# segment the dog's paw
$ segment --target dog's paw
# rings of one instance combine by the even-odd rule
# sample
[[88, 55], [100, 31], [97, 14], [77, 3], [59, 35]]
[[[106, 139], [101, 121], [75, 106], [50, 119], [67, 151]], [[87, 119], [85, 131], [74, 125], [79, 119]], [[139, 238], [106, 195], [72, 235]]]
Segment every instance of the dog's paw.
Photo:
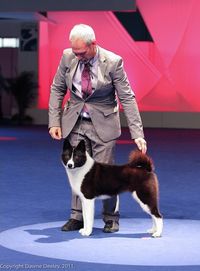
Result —
[[79, 233], [83, 236], [90, 236], [92, 232], [92, 230], [88, 230], [83, 228], [79, 230]]
[[152, 229], [147, 230], [148, 233], [152, 235], [152, 237], [156, 238], [161, 237], [161, 232], [159, 231], [154, 227], [150, 228]]
[[153, 233], [152, 236], [152, 237], [157, 238], [158, 238], [162, 236], [161, 232], [157, 231]]
[[154, 227], [153, 227], [149, 229], [148, 228], [147, 233], [154, 234], [156, 232], [156, 228]]

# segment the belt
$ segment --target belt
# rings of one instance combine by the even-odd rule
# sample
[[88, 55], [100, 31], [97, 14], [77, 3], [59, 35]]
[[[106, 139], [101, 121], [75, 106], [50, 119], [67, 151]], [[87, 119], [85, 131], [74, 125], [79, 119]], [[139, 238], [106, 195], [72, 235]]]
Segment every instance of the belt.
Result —
[[78, 119], [80, 121], [85, 121], [92, 122], [91, 118], [88, 118], [83, 116], [79, 116]]

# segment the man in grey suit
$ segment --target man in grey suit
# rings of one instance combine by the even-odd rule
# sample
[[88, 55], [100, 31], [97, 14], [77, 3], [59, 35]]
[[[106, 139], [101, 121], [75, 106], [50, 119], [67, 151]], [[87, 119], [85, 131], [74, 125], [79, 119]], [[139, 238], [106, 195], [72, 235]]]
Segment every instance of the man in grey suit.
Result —
[[[141, 120], [134, 94], [131, 88], [123, 67], [123, 61], [121, 57], [109, 51], [97, 46], [94, 31], [90, 26], [82, 24], [74, 26], [71, 31], [69, 37], [71, 48], [64, 50], [63, 54], [52, 84], [49, 103], [49, 132], [53, 139], [59, 140], [63, 138], [68, 137], [72, 145], [76, 146], [81, 139], [85, 140], [88, 152], [97, 162], [113, 163], [116, 140], [121, 135], [121, 129], [119, 115], [119, 108], [117, 96], [123, 107], [132, 139], [142, 152], [146, 153], [146, 142], [144, 139], [143, 129]], [[119, 230], [119, 206], [118, 197], [114, 197], [103, 201], [103, 219], [105, 223], [103, 232], [115, 232]], [[77, 230], [83, 227], [81, 202], [77, 196], [72, 195], [72, 200], [71, 217], [62, 228], [63, 231]], [[82, 74], [87, 64], [87, 96], [83, 95], [83, 81], [86, 81]], [[70, 93], [70, 98], [62, 109], [63, 100], [68, 90]]]

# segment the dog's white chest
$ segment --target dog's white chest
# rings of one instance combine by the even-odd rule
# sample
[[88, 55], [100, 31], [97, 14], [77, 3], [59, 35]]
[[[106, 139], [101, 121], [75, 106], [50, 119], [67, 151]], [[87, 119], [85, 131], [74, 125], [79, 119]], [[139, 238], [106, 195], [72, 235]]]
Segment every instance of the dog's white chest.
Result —
[[73, 170], [67, 170], [67, 173], [71, 187], [74, 192], [79, 195], [81, 191], [81, 185], [83, 180], [85, 176], [86, 175], [82, 173], [84, 172], [80, 172], [80, 170], [75, 169]]
[[82, 195], [81, 188], [81, 186], [86, 174], [89, 172], [92, 167], [94, 163], [94, 161], [92, 158], [91, 159], [87, 153], [87, 159], [85, 164], [81, 167], [79, 167], [71, 169], [66, 168], [66, 170], [69, 180], [71, 187], [75, 194], [80, 195], [78, 196]]

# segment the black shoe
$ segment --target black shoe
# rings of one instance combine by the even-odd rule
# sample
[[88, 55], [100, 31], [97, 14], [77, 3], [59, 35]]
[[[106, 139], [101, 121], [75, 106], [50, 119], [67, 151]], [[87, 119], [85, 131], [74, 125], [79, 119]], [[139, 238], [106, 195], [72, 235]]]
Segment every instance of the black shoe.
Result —
[[103, 231], [105, 233], [113, 233], [119, 231], [119, 223], [111, 220], [107, 220], [109, 221], [106, 221]]
[[83, 221], [81, 221], [74, 219], [69, 219], [61, 228], [62, 231], [75, 231], [80, 229], [83, 228]]

